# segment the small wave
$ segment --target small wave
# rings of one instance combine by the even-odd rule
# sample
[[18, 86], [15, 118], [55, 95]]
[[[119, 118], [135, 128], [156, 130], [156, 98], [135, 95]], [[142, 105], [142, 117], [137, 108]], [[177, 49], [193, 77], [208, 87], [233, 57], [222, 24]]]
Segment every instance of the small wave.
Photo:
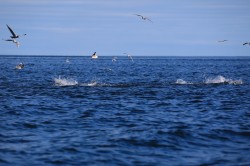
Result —
[[78, 85], [78, 82], [77, 81], [72, 79], [62, 78], [59, 76], [59, 78], [54, 78], [55, 85], [58, 86], [71, 86]]
[[243, 84], [243, 82], [240, 78], [240, 80], [236, 80], [228, 79], [220, 75], [218, 76], [217, 76], [213, 78], [207, 78], [205, 81], [206, 84], [219, 84], [223, 83], [232, 84]]
[[183, 79], [177, 79], [176, 84], [182, 84], [180, 85], [188, 84], [192, 84], [192, 83], [184, 81]]

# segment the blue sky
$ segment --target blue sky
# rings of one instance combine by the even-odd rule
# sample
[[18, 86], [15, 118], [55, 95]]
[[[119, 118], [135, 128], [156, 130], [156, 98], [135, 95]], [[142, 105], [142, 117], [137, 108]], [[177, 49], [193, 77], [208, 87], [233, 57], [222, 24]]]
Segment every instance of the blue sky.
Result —
[[[6, 26], [7, 23], [18, 34], [26, 34], [28, 35], [18, 40], [21, 44], [18, 49], [13, 43], [2, 40], [0, 42], [0, 55], [80, 55], [87, 56], [96, 51], [99, 56], [104, 55], [119, 56], [126, 52], [135, 56], [146, 55], [157, 56], [155, 55], [178, 56], [250, 56], [250, 46], [243, 46], [243, 42], [250, 42], [250, 0], [125, 0], [22, 0], [1, 0], [0, 5], [0, 39], [7, 39], [11, 35]], [[140, 14], [148, 17], [154, 22], [145, 21], [133, 14]], [[228, 39], [228, 42], [220, 43], [217, 41]]]

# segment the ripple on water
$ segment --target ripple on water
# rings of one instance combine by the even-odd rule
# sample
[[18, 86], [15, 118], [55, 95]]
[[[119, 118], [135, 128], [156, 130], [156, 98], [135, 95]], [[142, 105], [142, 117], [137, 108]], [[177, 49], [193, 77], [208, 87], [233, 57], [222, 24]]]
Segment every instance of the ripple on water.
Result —
[[28, 61], [24, 71], [10, 70], [16, 57], [11, 59], [4, 57], [1, 60], [0, 89], [0, 165], [167, 165], [208, 165], [249, 165], [250, 158], [246, 155], [249, 151], [249, 116], [250, 86], [249, 58], [244, 59], [216, 58], [194, 58], [139, 57], [134, 59], [135, 63], [131, 64], [129, 60], [120, 58], [114, 63], [107, 56], [94, 61], [80, 57], [70, 58], [70, 64], [65, 63], [65, 57], [19, 57]]

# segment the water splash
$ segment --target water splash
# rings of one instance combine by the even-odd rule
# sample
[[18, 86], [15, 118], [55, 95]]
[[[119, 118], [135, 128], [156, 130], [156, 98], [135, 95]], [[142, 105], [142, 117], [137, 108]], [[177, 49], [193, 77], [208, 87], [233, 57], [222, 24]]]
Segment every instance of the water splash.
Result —
[[101, 84], [99, 84], [95, 81], [90, 81], [92, 82], [85, 83], [81, 83], [80, 86], [86, 86], [84, 87], [91, 86], [101, 86]]
[[205, 79], [205, 82], [203, 83], [196, 83], [188, 82], [182, 79], [177, 79], [175, 83], [181, 85], [199, 84], [204, 84], [204, 83], [206, 84], [231, 84], [238, 85], [243, 84], [243, 82], [240, 78], [239, 80], [228, 79], [220, 75], [219, 76], [213, 77], [212, 77]]
[[207, 78], [205, 81], [206, 84], [220, 84], [224, 83], [231, 84], [243, 84], [243, 82], [240, 78], [240, 80], [236, 80], [228, 79], [220, 75], [218, 76], [217, 76], [213, 78]]
[[58, 86], [73, 86], [78, 85], [78, 82], [76, 80], [72, 79], [62, 78], [59, 76], [59, 78], [54, 78], [55, 85]]
[[85, 83], [81, 83], [80, 86], [84, 86], [87, 87], [85, 86], [90, 87], [110, 87], [115, 86], [115, 84], [103, 83], [102, 83], [95, 81], [90, 81], [92, 82]]
[[95, 81], [92, 82], [87, 84], [87, 86], [96, 86], [97, 84], [97, 82]]
[[190, 84], [194, 84], [192, 83], [184, 81], [186, 80], [181, 79], [177, 79], [176, 84], [182, 84], [180, 85]]

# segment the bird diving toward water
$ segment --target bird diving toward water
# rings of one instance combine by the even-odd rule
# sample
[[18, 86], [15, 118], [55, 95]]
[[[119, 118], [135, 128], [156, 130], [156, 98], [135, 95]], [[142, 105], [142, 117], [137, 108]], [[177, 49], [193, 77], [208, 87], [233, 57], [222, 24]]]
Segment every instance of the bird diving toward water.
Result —
[[127, 53], [123, 53], [127, 55], [129, 59], [131, 59], [132, 62], [134, 62], [132, 56], [129, 54]]
[[248, 45], [246, 44], [250, 45], [250, 42], [246, 42], [244, 43], [242, 44], [244, 45]]
[[16, 44], [16, 45], [19, 49], [20, 43], [14, 39], [2, 39], [6, 41], [11, 41]]
[[112, 60], [112, 62], [115, 62], [117, 58], [118, 57], [113, 57]]
[[143, 16], [139, 14], [134, 14], [137, 16], [141, 17], [141, 19], [150, 21], [151, 22], [153, 21], [147, 17]]
[[[15, 33], [6, 23], [8, 30], [9, 28], [10, 33], [11, 31], [12, 36], [9, 36], [13, 39], [16, 39], [20, 37], [20, 35], [15, 34]], [[26, 36], [26, 34], [23, 34], [23, 36]]]

